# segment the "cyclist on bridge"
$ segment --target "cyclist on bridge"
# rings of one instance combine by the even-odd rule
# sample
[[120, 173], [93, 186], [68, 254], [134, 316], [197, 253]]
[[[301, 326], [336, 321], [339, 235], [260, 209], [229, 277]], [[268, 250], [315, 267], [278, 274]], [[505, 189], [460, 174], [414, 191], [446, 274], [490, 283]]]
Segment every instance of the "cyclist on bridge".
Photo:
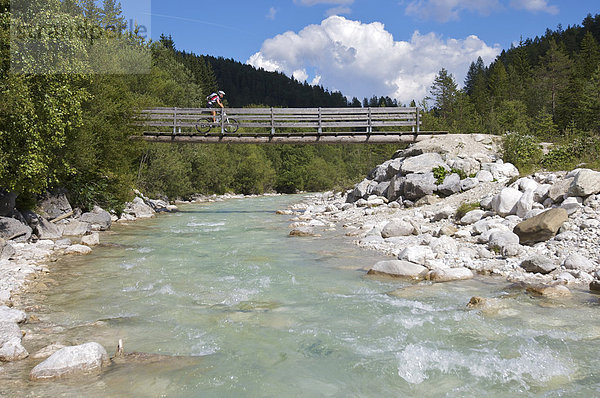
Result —
[[[210, 94], [207, 98], [207, 107], [212, 109], [215, 105], [216, 104], [218, 104], [221, 108], [225, 108], [221, 100], [225, 95], [225, 92], [224, 92], [220, 90], [215, 93]], [[212, 115], [213, 117], [213, 121], [216, 122], [216, 110], [211, 110]]]

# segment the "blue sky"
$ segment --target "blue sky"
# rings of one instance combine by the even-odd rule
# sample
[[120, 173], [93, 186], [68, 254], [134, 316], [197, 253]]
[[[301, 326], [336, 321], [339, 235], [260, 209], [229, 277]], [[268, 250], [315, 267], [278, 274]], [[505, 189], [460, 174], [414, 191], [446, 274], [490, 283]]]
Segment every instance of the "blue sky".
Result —
[[152, 38], [157, 40], [161, 33], [172, 35], [178, 49], [228, 58], [270, 70], [277, 70], [312, 84], [320, 84], [330, 90], [339, 90], [349, 97], [356, 96], [360, 99], [374, 95], [388, 95], [405, 103], [413, 99], [422, 100], [438, 71], [443, 67], [451, 72], [461, 85], [469, 64], [481, 55], [487, 65], [504, 49], [524, 38], [542, 36], [547, 28], [580, 24], [586, 15], [600, 13], [600, 0], [220, 0], [171, 0], [167, 2], [146, 0], [125, 0], [121, 2], [126, 17], [149, 26]]

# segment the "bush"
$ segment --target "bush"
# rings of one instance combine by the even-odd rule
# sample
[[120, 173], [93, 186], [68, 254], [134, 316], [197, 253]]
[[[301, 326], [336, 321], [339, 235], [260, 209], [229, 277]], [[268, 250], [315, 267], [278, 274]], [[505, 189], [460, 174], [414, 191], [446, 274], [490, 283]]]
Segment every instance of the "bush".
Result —
[[522, 174], [527, 174], [538, 168], [542, 157], [542, 151], [539, 145], [533, 137], [534, 136], [516, 133], [509, 133], [504, 136], [503, 147], [503, 157], [504, 161], [514, 164]]

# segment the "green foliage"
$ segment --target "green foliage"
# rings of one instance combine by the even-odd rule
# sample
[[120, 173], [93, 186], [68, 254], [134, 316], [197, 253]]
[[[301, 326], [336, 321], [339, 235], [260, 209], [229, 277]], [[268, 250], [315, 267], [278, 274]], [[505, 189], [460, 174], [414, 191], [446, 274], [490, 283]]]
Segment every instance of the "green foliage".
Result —
[[576, 135], [568, 138], [565, 143], [560, 144], [556, 146], [541, 158], [541, 165], [548, 170], [567, 170], [576, 167], [580, 167], [585, 164], [587, 167], [598, 168], [600, 161], [597, 154], [600, 153], [600, 137], [593, 135], [580, 133], [576, 133]]
[[504, 136], [503, 147], [503, 157], [504, 161], [514, 164], [523, 175], [534, 170], [537, 166], [542, 156], [542, 151], [539, 145], [536, 141], [533, 136], [525, 134], [515, 133], [509, 133]]
[[466, 173], [462, 170], [455, 168], [449, 170], [442, 166], [439, 166], [432, 169], [432, 171], [436, 180], [436, 185], [439, 185], [443, 183], [445, 179], [448, 175], [455, 174], [459, 175], [461, 180], [467, 178]]

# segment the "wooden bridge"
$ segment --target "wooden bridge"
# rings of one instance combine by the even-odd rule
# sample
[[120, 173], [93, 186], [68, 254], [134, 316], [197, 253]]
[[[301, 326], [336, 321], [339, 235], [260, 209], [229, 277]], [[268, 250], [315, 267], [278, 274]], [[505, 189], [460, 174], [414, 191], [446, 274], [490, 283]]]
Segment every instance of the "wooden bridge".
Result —
[[155, 142], [208, 143], [297, 144], [370, 143], [378, 144], [421, 141], [434, 135], [448, 133], [439, 131], [421, 131], [421, 110], [416, 107], [393, 107], [349, 108], [236, 108], [218, 109], [216, 121], [211, 116], [209, 108], [155, 108], [143, 110], [135, 124], [144, 127], [143, 135], [131, 138]]

